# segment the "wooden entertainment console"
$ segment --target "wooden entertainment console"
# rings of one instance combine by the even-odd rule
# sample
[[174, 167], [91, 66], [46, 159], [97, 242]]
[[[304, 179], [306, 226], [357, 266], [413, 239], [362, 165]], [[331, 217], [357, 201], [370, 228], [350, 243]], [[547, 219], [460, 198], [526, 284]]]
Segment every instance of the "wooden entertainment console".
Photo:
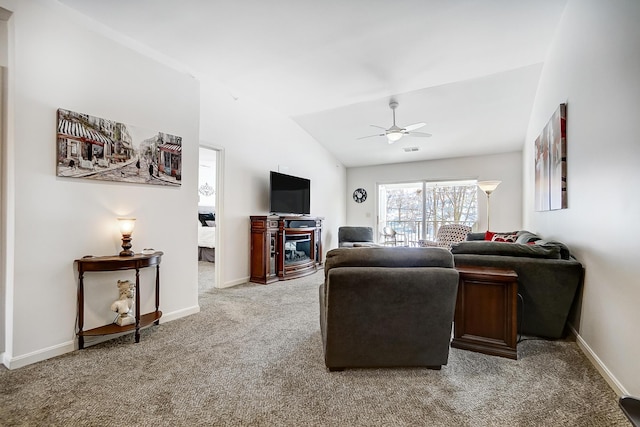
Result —
[[268, 284], [280, 280], [287, 280], [315, 273], [322, 264], [322, 218], [317, 217], [282, 216], [272, 215], [270, 216], [251, 216], [251, 264], [250, 281], [255, 283]]

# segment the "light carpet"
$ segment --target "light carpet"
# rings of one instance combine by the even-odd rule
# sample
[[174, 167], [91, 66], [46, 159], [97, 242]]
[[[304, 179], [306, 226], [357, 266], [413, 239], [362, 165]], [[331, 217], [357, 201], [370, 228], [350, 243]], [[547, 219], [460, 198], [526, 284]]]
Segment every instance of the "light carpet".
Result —
[[588, 426], [630, 426], [617, 405], [617, 397], [575, 344], [569, 340], [550, 341], [530, 339], [518, 344], [518, 361], [451, 348], [449, 363], [439, 371], [424, 369], [367, 369], [328, 373], [324, 366], [318, 316], [318, 287], [323, 279], [321, 271], [313, 276], [264, 286], [249, 284], [200, 294], [201, 313], [146, 329], [137, 345], [129, 335], [16, 370], [0, 369], [0, 424], [6, 426], [95, 426], [118, 425], [153, 426]]

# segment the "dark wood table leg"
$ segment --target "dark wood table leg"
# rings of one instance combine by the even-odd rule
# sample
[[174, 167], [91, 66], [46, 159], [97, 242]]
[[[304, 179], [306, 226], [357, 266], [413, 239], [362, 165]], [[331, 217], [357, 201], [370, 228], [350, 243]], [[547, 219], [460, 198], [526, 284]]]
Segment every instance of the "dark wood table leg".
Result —
[[139, 268], [136, 268], [136, 282], [135, 286], [136, 290], [135, 301], [135, 342], [139, 344], [140, 338], [140, 287]]
[[[156, 267], [156, 273], [155, 294], [155, 309], [157, 313], [159, 309], [160, 298], [159, 293], [159, 288], [160, 284], [159, 279], [159, 272], [160, 266], [159, 263]], [[155, 326], [159, 324], [159, 319], [154, 322]]]
[[79, 269], [79, 284], [77, 297], [78, 303], [78, 345], [79, 349], [84, 349], [84, 337], [82, 334], [83, 330], [84, 316], [84, 304], [83, 277], [83, 273], [82, 269]]

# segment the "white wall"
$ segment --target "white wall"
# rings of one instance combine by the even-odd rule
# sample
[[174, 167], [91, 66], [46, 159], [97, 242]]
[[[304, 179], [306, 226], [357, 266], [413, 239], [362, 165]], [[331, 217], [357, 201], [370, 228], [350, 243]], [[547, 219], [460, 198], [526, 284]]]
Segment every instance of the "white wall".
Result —
[[[383, 183], [405, 182], [416, 180], [452, 180], [461, 179], [499, 180], [503, 181], [491, 196], [491, 229], [495, 231], [507, 231], [520, 229], [522, 224], [522, 200], [521, 196], [522, 174], [521, 168], [522, 157], [520, 152], [495, 155], [459, 158], [354, 168], [347, 169], [347, 221], [339, 225], [370, 226], [376, 229], [376, 184]], [[478, 192], [479, 222], [475, 228], [481, 231], [486, 230], [486, 198], [483, 192]], [[367, 201], [358, 204], [352, 200], [352, 192], [358, 188], [364, 188], [368, 193]]]
[[316, 141], [290, 119], [246, 98], [235, 99], [227, 89], [213, 81], [203, 82], [201, 98], [201, 139], [224, 149], [224, 161], [223, 192], [223, 199], [217, 209], [222, 209], [223, 214], [217, 252], [217, 264], [223, 269], [220, 288], [246, 282], [249, 276], [250, 264], [250, 215], [266, 215], [269, 210], [269, 171], [272, 170], [311, 179], [311, 215], [325, 217], [323, 233], [323, 252], [337, 245], [337, 227], [344, 221], [346, 169]]
[[[6, 69], [8, 61], [8, 28], [7, 21], [10, 17], [10, 13], [4, 9], [0, 9], [0, 113], [0, 176], [4, 176], [5, 167], [4, 163], [6, 139], [6, 133], [5, 110], [7, 90], [5, 86], [6, 80]], [[4, 353], [5, 347], [5, 330], [6, 306], [5, 268], [6, 262], [6, 244], [2, 243], [0, 250], [0, 355]], [[2, 179], [0, 185], [0, 218], [3, 218], [2, 214], [5, 210], [6, 199], [4, 198], [5, 190], [3, 190], [6, 180]], [[6, 225], [3, 219], [0, 225], [0, 242], [6, 242]]]
[[[174, 70], [129, 49], [91, 30], [92, 23], [53, 1], [0, 0], [0, 6], [14, 12], [9, 24], [9, 89], [12, 95], [8, 107], [12, 132], [6, 145], [5, 195], [9, 199], [2, 219], [15, 236], [7, 236], [6, 248], [13, 258], [7, 261], [6, 293], [9, 297], [6, 324], [6, 345], [3, 362], [12, 368], [73, 350], [75, 337], [77, 275], [73, 260], [88, 254], [110, 255], [119, 252], [120, 239], [116, 223], [116, 216], [127, 215], [138, 217], [133, 239], [133, 250], [151, 247], [164, 251], [161, 273], [161, 307], [167, 320], [198, 311], [197, 294], [197, 239], [194, 219], [197, 203], [197, 184], [199, 128], [199, 84], [193, 77]], [[173, 188], [56, 177], [56, 110], [61, 107], [183, 137], [182, 187]], [[108, 308], [117, 297], [116, 278], [135, 278], [134, 272], [88, 274], [86, 280], [85, 329], [112, 322], [114, 315]], [[142, 271], [142, 311], [151, 311], [153, 304], [152, 271]]]
[[[639, 183], [640, 127], [640, 4], [637, 0], [569, 0], [543, 70], [524, 148], [524, 209], [525, 227], [551, 238], [566, 242], [585, 267], [586, 273], [579, 316], [573, 319], [579, 335], [579, 341], [619, 392], [640, 395], [640, 341], [638, 331], [640, 320], [640, 283], [636, 269], [640, 247], [637, 229], [640, 212]], [[536, 137], [558, 105], [567, 102], [568, 209], [548, 212], [533, 212], [534, 171], [533, 146]]]

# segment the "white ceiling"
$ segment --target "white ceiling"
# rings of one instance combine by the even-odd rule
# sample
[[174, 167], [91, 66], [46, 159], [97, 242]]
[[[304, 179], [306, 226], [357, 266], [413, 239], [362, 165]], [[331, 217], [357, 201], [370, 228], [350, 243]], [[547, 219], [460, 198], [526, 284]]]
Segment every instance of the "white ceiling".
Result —
[[[329, 150], [347, 167], [516, 151], [521, 149], [543, 61], [567, 0], [226, 0], [58, 0], [63, 3], [162, 54], [174, 59], [203, 81], [211, 79], [228, 87], [235, 98], [249, 97], [290, 117]], [[404, 138], [390, 146], [384, 137], [357, 139], [380, 131], [369, 125], [392, 126], [392, 113], [387, 104], [392, 96], [400, 102], [396, 111], [397, 125], [404, 126], [418, 122], [428, 123], [418, 131], [434, 134], [431, 138]], [[404, 147], [418, 147], [420, 151], [405, 153]]]

